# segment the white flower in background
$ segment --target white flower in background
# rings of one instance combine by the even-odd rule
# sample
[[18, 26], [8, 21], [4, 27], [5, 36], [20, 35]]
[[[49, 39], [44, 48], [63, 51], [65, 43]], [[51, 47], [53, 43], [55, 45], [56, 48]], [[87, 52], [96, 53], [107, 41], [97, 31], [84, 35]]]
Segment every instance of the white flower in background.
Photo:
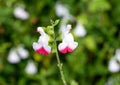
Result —
[[120, 66], [117, 61], [115, 57], [112, 57], [109, 62], [109, 66], [108, 67], [109, 71], [115, 73], [115, 72], [119, 72], [120, 70]]
[[73, 17], [69, 12], [68, 8], [63, 4], [59, 2], [57, 2], [55, 8], [56, 14], [58, 17], [62, 17], [62, 20], [61, 20], [59, 32], [63, 32], [66, 27], [68, 21], [73, 21], [71, 22], [75, 21], [74, 15]]
[[109, 77], [105, 84], [106, 85], [119, 85], [120, 83], [120, 79], [119, 75], [115, 75], [117, 76], [113, 76]]
[[120, 49], [117, 49], [115, 55], [116, 59], [120, 62]]
[[16, 7], [14, 10], [14, 16], [19, 19], [25, 20], [28, 19], [29, 15], [27, 11], [24, 11], [26, 10], [22, 7]]
[[34, 74], [37, 73], [37, 68], [33, 61], [31, 60], [29, 61], [28, 62], [28, 63], [25, 69], [26, 73], [30, 74]]
[[76, 28], [75, 26], [74, 32], [75, 36], [80, 37], [84, 37], [86, 34], [86, 30], [82, 24], [77, 23]]
[[[58, 31], [63, 33], [65, 31], [66, 25], [67, 24], [61, 24], [59, 29], [60, 30]], [[63, 37], [63, 36], [62, 35], [62, 37]]]
[[[75, 21], [77, 20], [73, 17], [75, 16], [72, 16], [69, 12], [68, 8], [59, 2], [57, 2], [55, 8], [56, 14], [58, 17], [62, 17], [62, 18], [60, 26], [59, 32], [63, 32], [65, 28], [68, 21]], [[82, 24], [77, 23], [77, 24], [74, 30], [74, 34], [79, 37], [84, 37], [86, 34], [87, 33], [86, 30]]]
[[114, 56], [110, 59], [108, 69], [110, 70], [108, 71], [115, 72], [119, 72], [120, 70], [120, 49], [117, 49]]
[[55, 8], [56, 14], [58, 17], [62, 17], [67, 20], [73, 20], [74, 18], [69, 12], [68, 8], [62, 4], [58, 2], [57, 1]]
[[68, 52], [72, 52], [78, 45], [78, 43], [74, 41], [73, 35], [70, 33], [69, 32], [71, 28], [71, 25], [66, 25], [68, 26], [64, 29], [66, 30], [62, 32], [63, 37], [62, 40], [62, 44], [61, 42], [58, 46], [58, 50], [62, 53], [64, 54]]
[[41, 54], [46, 55], [50, 54], [51, 50], [51, 47], [48, 45], [49, 37], [44, 31], [42, 27], [38, 27], [37, 29], [37, 33], [38, 32], [41, 34], [38, 40], [38, 42], [33, 42], [33, 48], [37, 53]]
[[[59, 31], [59, 33], [63, 33], [65, 31], [66, 27], [67, 20], [63, 18], [61, 21]], [[63, 35], [62, 36], [63, 38]]]
[[15, 64], [20, 62], [20, 58], [18, 54], [17, 53], [16, 49], [15, 48], [11, 48], [10, 53], [9, 51], [8, 58], [7, 59], [10, 63]]
[[17, 51], [19, 55], [22, 59], [26, 59], [29, 55], [29, 54], [28, 50], [25, 49], [23, 45], [19, 45], [17, 49]]
[[69, 12], [67, 8], [68, 7], [66, 7], [62, 4], [58, 2], [57, 1], [55, 8], [55, 9], [57, 16], [62, 17], [69, 16]]
[[23, 45], [19, 45], [19, 46], [15, 48], [16, 47], [12, 48], [11, 48], [10, 52], [9, 52], [7, 60], [9, 60], [7, 61], [13, 64], [18, 63], [19, 63], [21, 59], [26, 59], [29, 55], [29, 54], [28, 50], [25, 49]]

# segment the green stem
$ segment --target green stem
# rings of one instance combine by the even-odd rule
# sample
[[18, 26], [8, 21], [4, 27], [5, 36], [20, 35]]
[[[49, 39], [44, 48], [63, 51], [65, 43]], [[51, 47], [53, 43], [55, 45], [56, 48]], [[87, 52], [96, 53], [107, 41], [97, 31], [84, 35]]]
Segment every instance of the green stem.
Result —
[[62, 63], [60, 61], [59, 54], [58, 53], [56, 40], [55, 35], [56, 37], [55, 33], [54, 28], [53, 26], [54, 36], [53, 34], [54, 40], [54, 41], [56, 52], [56, 56], [58, 64], [58, 66], [61, 76], [62, 81], [64, 85], [67, 85], [64, 75], [62, 67]]

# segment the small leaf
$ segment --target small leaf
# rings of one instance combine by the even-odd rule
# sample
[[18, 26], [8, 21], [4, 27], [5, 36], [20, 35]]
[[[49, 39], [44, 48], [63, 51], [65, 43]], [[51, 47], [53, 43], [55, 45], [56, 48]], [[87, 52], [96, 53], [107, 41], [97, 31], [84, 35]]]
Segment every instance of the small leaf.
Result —
[[71, 85], [78, 85], [78, 83], [74, 80], [72, 80], [70, 84]]
[[54, 22], [54, 26], [56, 26], [59, 22], [61, 20], [57, 20]]
[[47, 29], [52, 29], [54, 27], [52, 26], [47, 26]]
[[91, 51], [95, 51], [96, 49], [96, 43], [93, 37], [91, 36], [87, 36], [85, 39], [85, 46]]

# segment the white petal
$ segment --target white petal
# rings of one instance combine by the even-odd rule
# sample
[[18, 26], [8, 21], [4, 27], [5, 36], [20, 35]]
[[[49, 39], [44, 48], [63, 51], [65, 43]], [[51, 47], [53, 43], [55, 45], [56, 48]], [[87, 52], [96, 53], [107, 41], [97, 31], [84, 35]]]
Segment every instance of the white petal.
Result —
[[58, 45], [58, 49], [59, 51], [65, 49], [67, 46], [67, 44], [63, 42]]
[[60, 24], [59, 33], [62, 33], [61, 39], [62, 38], [63, 40], [64, 36], [66, 27], [67, 20], [63, 19], [62, 20]]
[[110, 59], [112, 60], [109, 61], [109, 66], [108, 67], [109, 71], [115, 73], [115, 72], [119, 72], [120, 68], [120, 66], [117, 62], [115, 58], [114, 57]]
[[17, 49], [17, 51], [21, 58], [23, 59], [27, 58], [29, 54], [28, 50], [25, 49], [23, 45], [19, 45]]
[[37, 27], [37, 32], [41, 32], [44, 33], [44, 31], [42, 27]]
[[49, 39], [48, 35], [44, 34], [45, 35], [40, 36], [38, 40], [38, 43], [44, 44], [48, 44]]
[[86, 31], [84, 27], [80, 24], [77, 24], [76, 28], [74, 30], [74, 34], [79, 37], [84, 37], [86, 35]]
[[65, 29], [65, 31], [64, 33], [63, 31], [64, 35], [66, 35], [70, 32], [71, 26], [69, 23]]
[[73, 50], [78, 46], [78, 43], [76, 42], [70, 42], [68, 46], [70, 48]]
[[33, 49], [36, 50], [42, 47], [43, 46], [39, 43], [34, 42], [33, 45]]
[[70, 30], [72, 26], [70, 25], [72, 24], [68, 24], [67, 26], [68, 27], [66, 28]]
[[17, 18], [24, 20], [28, 18], [29, 16], [28, 12], [25, 11], [24, 8], [20, 7], [16, 7], [14, 11], [14, 16]]
[[66, 25], [65, 24], [61, 24], [60, 29], [59, 27], [59, 32], [63, 32], [61, 33], [65, 32]]
[[63, 39], [63, 42], [67, 43], [74, 42], [74, 39], [72, 34], [70, 33], [68, 34], [66, 34]]
[[56, 12], [57, 16], [62, 17], [68, 16], [69, 15], [69, 11], [68, 10], [63, 4], [57, 3], [55, 7]]
[[51, 52], [51, 47], [47, 45], [43, 45], [44, 49], [49, 53]]
[[11, 63], [13, 64], [18, 63], [20, 62], [20, 58], [18, 54], [17, 53], [16, 49], [14, 48], [12, 48], [9, 53], [8, 56], [7, 60]]
[[26, 73], [30, 74], [34, 74], [37, 73], [37, 68], [33, 61], [31, 60], [29, 61], [28, 62], [28, 63], [25, 69]]

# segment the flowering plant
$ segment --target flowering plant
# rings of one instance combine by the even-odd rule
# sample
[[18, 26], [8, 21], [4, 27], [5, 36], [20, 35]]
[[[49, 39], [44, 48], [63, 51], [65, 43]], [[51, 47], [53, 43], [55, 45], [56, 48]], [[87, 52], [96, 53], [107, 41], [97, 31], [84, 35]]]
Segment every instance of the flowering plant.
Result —
[[48, 43], [49, 43], [49, 35], [46, 33], [45, 33], [44, 29], [49, 29], [46, 31], [51, 31], [51, 33], [48, 33], [53, 37], [51, 41], [53, 44], [54, 42], [54, 47], [56, 47], [52, 49], [55, 49], [56, 56], [58, 64], [58, 65], [60, 72], [62, 81], [64, 85], [67, 85], [64, 75], [62, 68], [63, 64], [61, 64], [59, 57], [58, 51], [59, 50], [60, 52], [64, 54], [68, 52], [72, 52], [78, 45], [78, 43], [74, 41], [73, 35], [70, 33], [69, 32], [71, 28], [71, 25], [67, 25], [62, 34], [62, 43], [61, 43], [58, 45], [58, 50], [57, 49], [57, 43], [56, 36], [54, 28], [59, 22], [59, 20], [54, 21], [56, 22], [52, 21], [51, 22], [51, 26], [45, 27], [39, 27], [37, 28], [37, 32], [39, 32], [41, 34], [38, 40], [38, 42], [33, 42], [33, 49], [38, 53], [43, 55], [47, 55], [50, 54], [51, 50], [51, 48]]

